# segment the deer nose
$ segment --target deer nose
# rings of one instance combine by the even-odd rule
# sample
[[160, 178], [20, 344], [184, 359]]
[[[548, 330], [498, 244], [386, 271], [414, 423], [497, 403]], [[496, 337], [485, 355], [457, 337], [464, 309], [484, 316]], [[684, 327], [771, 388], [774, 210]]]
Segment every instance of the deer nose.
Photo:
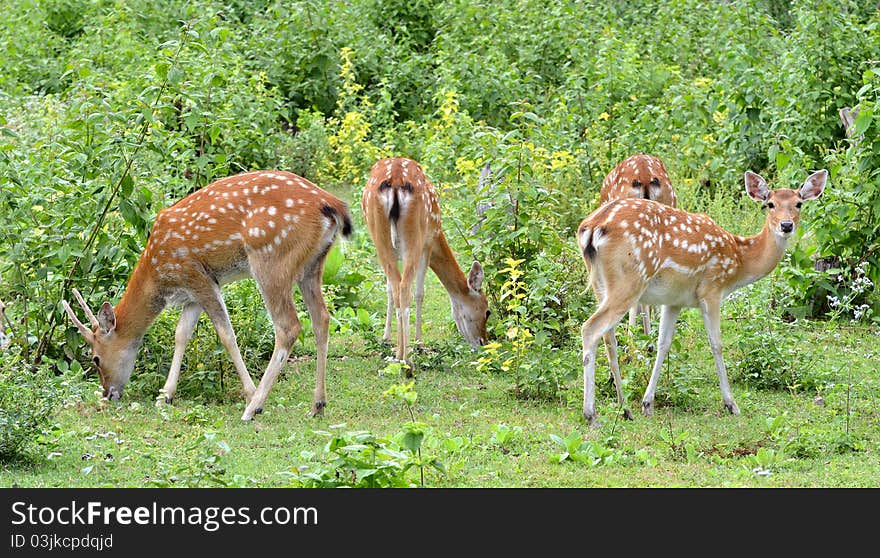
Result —
[[783, 221], [781, 222], [780, 223], [780, 228], [783, 233], [789, 233], [793, 231], [794, 227], [794, 223], [791, 221]]

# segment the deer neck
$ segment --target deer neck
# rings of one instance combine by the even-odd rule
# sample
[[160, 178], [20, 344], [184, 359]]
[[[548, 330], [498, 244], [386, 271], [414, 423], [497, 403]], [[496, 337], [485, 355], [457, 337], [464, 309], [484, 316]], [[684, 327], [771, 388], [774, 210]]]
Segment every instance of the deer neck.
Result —
[[151, 264], [144, 262], [143, 257], [138, 263], [130, 278], [126, 289], [114, 310], [116, 317], [116, 334], [122, 339], [128, 339], [130, 343], [139, 346], [145, 333], [164, 307], [164, 301], [160, 301], [154, 296], [155, 286], [151, 271], [146, 270]]
[[429, 265], [453, 300], [459, 299], [467, 295], [469, 291], [467, 280], [445, 238], [444, 234], [441, 229], [435, 238], [432, 249]]
[[779, 264], [785, 253], [789, 239], [780, 237], [771, 231], [769, 224], [765, 222], [763, 229], [757, 235], [737, 240], [744, 272], [739, 282], [740, 285], [751, 283], [760, 279], [769, 274]]

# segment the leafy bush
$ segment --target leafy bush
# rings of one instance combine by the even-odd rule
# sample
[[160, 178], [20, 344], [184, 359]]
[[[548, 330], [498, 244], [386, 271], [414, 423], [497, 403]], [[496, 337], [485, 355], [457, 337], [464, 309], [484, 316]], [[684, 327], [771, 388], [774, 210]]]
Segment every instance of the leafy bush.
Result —
[[326, 457], [318, 461], [314, 453], [308, 452], [301, 455], [307, 462], [292, 471], [283, 473], [290, 477], [290, 486], [310, 488], [336, 488], [341, 487], [364, 488], [413, 487], [418, 485], [407, 477], [407, 472], [416, 465], [417, 458], [413, 452], [389, 438], [378, 437], [368, 431], [358, 431], [335, 433], [324, 431], [315, 431], [316, 434], [330, 438], [324, 448]]
[[31, 370], [11, 354], [0, 352], [0, 461], [24, 455], [49, 424], [61, 399], [61, 393], [56, 379], [50, 373], [47, 365]]

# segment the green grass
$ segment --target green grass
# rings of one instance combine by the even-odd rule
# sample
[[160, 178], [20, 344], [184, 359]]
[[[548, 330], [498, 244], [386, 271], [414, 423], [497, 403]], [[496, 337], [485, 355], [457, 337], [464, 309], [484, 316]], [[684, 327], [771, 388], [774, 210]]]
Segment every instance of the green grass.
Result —
[[[819, 391], [752, 391], [732, 370], [734, 394], [743, 414], [736, 417], [724, 413], [709, 350], [697, 311], [684, 312], [676, 336], [680, 344], [662, 378], [655, 416], [649, 419], [637, 413], [649, 366], [636, 358], [622, 365], [635, 421], [619, 420], [604, 358], [597, 367], [599, 427], [590, 429], [580, 415], [581, 379], [576, 370], [564, 401], [555, 403], [520, 400], [510, 394], [511, 378], [477, 373], [470, 362], [476, 358], [456, 333], [449, 316], [448, 299], [434, 276], [429, 276], [426, 304], [425, 345], [418, 355], [416, 419], [429, 425], [423, 448], [443, 461], [449, 473], [426, 470], [427, 487], [629, 487], [662, 486], [704, 487], [749, 486], [797, 487], [874, 486], [880, 473], [875, 330], [806, 322], [788, 326], [798, 329], [804, 366], [827, 371], [828, 383]], [[368, 430], [383, 436], [395, 435], [410, 418], [404, 405], [381, 395], [404, 378], [380, 373], [392, 348], [378, 344], [382, 324], [376, 325], [373, 340], [360, 334], [331, 336], [328, 381], [329, 404], [322, 418], [307, 418], [314, 377], [313, 343], [300, 344], [272, 392], [263, 413], [252, 423], [239, 421], [245, 403], [237, 396], [238, 380], [227, 366], [224, 388], [200, 394], [194, 381], [178, 393], [173, 407], [153, 405], [171, 354], [157, 360], [163, 369], [152, 378], [135, 380], [121, 402], [99, 401], [95, 378], [72, 380], [69, 398], [57, 414], [55, 427], [25, 459], [1, 465], [0, 485], [30, 487], [107, 487], [228, 483], [261, 487], [284, 486], [289, 480], [281, 473], [304, 463], [303, 451], [321, 454], [326, 439], [315, 430]], [[611, 460], [598, 464], [551, 460], [562, 451], [550, 435], [565, 436], [573, 432], [610, 450]], [[723, 328], [726, 362], [731, 370], [736, 357], [734, 344], [744, 323], [742, 298], [725, 304]], [[493, 427], [499, 424], [522, 428], [503, 447], [493, 441]], [[469, 442], [463, 450], [451, 454], [440, 447], [441, 440], [460, 436]], [[777, 451], [777, 457], [754, 472], [760, 449]], [[193, 343], [216, 343], [212, 332], [206, 328]], [[687, 384], [687, 397], [669, 386]], [[764, 295], [757, 287], [747, 296], [759, 300]], [[768, 432], [768, 421], [778, 417], [778, 425]], [[251, 360], [252, 375], [259, 376], [257, 362]], [[418, 482], [417, 470], [409, 471], [412, 482]], [[813, 403], [818, 394], [824, 398], [824, 406]], [[621, 334], [621, 346], [630, 342]]]

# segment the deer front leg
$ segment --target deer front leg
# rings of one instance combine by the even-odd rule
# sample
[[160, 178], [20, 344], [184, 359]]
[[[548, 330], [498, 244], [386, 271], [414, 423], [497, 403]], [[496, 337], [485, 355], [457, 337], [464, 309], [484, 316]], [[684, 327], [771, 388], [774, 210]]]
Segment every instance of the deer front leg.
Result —
[[706, 329], [718, 376], [722, 398], [725, 407], [732, 415], [739, 415], [740, 411], [734, 400], [722, 356], [722, 349], [720, 323], [720, 299], [701, 299], [700, 304], [704, 325]]
[[415, 332], [414, 339], [416, 343], [421, 343], [422, 339], [422, 309], [425, 290], [424, 284], [428, 263], [427, 257], [423, 257], [419, 263], [415, 279], [415, 290], [414, 294], [416, 309]]
[[183, 359], [185, 348], [189, 341], [198, 322], [203, 309], [197, 304], [193, 303], [185, 306], [181, 313], [177, 326], [175, 334], [175, 347], [172, 362], [165, 385], [159, 392], [159, 400], [164, 396], [164, 402], [171, 405], [176, 391]]
[[668, 353], [675, 330], [676, 322], [681, 310], [681, 307], [666, 306], [665, 304], [661, 309], [658, 339], [658, 350], [648, 387], [647, 388], [642, 400], [642, 411], [645, 416], [653, 416], [653, 403], [662, 367], [665, 359]]
[[392, 325], [392, 321], [394, 318], [395, 313], [394, 292], [391, 279], [387, 278], [386, 284], [387, 302], [386, 313], [385, 328], [384, 326], [383, 341], [391, 342]]

